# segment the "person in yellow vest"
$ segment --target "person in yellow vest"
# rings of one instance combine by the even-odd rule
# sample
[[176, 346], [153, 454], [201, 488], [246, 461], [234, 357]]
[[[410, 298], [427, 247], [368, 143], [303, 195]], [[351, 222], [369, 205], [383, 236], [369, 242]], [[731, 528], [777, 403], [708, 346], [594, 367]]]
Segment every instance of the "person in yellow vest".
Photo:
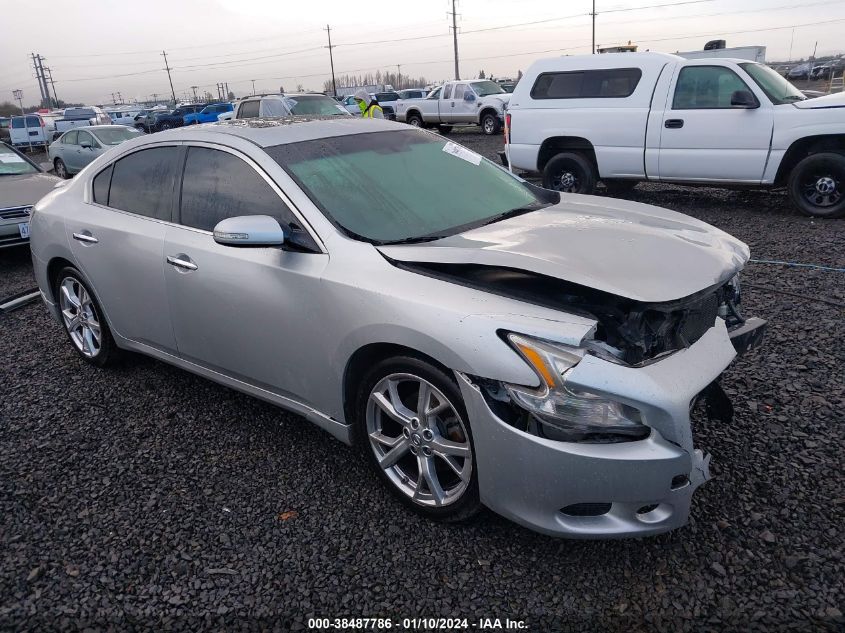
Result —
[[364, 89], [360, 89], [353, 95], [361, 110], [363, 118], [371, 118], [384, 119], [383, 111], [375, 97], [371, 97], [369, 93]]

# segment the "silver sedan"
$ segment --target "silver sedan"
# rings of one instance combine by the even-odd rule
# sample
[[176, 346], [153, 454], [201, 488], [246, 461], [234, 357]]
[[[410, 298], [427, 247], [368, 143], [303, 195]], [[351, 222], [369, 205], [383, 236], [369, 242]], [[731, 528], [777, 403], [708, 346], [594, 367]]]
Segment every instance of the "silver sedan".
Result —
[[124, 125], [101, 125], [72, 129], [66, 132], [50, 145], [48, 152], [49, 158], [54, 167], [56, 175], [62, 178], [69, 178], [80, 171], [86, 166], [110, 148], [128, 140], [138, 137], [143, 132]]
[[550, 192], [531, 185], [470, 150], [424, 130], [385, 121], [340, 117], [330, 120], [239, 121], [189, 127], [128, 141], [100, 158], [68, 186], [52, 192], [37, 205], [31, 221], [33, 262], [43, 300], [81, 357], [95, 366], [108, 366], [123, 349], [140, 352], [296, 412], [345, 443], [362, 443], [372, 468], [402, 503], [430, 518], [451, 521], [469, 518], [483, 505], [523, 525], [548, 534], [575, 537], [649, 536], [686, 523], [693, 492], [709, 478], [708, 457], [695, 448], [690, 423], [691, 404], [702, 398], [725, 421], [731, 410], [716, 380], [737, 354], [759, 343], [765, 322], [741, 316], [738, 273], [749, 257], [748, 247], [718, 229], [677, 213], [631, 202]]

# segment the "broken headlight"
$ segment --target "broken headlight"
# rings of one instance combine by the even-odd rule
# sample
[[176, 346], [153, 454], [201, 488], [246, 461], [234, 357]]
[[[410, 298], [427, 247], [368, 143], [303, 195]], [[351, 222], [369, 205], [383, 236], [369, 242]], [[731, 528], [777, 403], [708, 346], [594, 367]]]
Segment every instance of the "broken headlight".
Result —
[[585, 355], [587, 350], [530, 338], [516, 334], [509, 334], [507, 338], [510, 343], [537, 374], [541, 383], [538, 388], [533, 388], [508, 384], [504, 385], [512, 402], [531, 414], [542, 426], [544, 436], [561, 441], [615, 441], [628, 441], [645, 437], [649, 434], [649, 428], [642, 423], [640, 412], [633, 407], [600, 395], [581, 390], [567, 384], [569, 374]]

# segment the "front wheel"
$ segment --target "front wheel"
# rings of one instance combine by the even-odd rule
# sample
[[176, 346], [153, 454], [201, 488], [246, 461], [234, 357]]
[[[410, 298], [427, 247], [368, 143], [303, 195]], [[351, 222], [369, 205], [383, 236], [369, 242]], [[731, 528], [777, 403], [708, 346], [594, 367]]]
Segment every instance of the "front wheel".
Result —
[[160, 129], [163, 131], [171, 129], [173, 127], [171, 123], [167, 122], [165, 122], [161, 124]]
[[54, 293], [57, 298], [65, 331], [77, 352], [87, 362], [103, 368], [119, 354], [101, 309], [79, 271], [71, 266], [62, 269], [56, 279]]
[[499, 117], [491, 113], [483, 115], [481, 122], [482, 129], [485, 135], [495, 135], [500, 131], [501, 127]]
[[543, 171], [543, 187], [552, 190], [569, 193], [590, 194], [595, 190], [596, 176], [595, 169], [590, 161], [581, 154], [567, 152], [558, 154], [549, 161]]
[[835, 218], [845, 216], [845, 155], [833, 152], [824, 152], [807, 156], [795, 166], [790, 174], [788, 182], [788, 190], [791, 201], [805, 215], [822, 218]]
[[416, 127], [423, 127], [423, 120], [421, 116], [417, 113], [413, 113], [407, 116], [406, 121], [409, 125]]
[[403, 356], [385, 360], [375, 366], [366, 376], [359, 390], [357, 400], [357, 430], [370, 463], [394, 495], [413, 510], [431, 519], [445, 521], [459, 521], [469, 518], [480, 509], [477, 474], [474, 464], [474, 449], [468, 417], [458, 386], [452, 378], [440, 369], [418, 358]]

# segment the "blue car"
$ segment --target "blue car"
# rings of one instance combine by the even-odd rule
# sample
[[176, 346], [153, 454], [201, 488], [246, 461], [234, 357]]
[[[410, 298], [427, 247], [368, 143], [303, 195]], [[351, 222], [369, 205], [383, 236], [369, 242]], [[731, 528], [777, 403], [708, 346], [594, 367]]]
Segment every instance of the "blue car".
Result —
[[216, 103], [207, 106], [199, 112], [186, 114], [183, 119], [185, 125], [190, 125], [199, 123], [216, 122], [220, 114], [233, 111], [233, 104], [229, 103]]

